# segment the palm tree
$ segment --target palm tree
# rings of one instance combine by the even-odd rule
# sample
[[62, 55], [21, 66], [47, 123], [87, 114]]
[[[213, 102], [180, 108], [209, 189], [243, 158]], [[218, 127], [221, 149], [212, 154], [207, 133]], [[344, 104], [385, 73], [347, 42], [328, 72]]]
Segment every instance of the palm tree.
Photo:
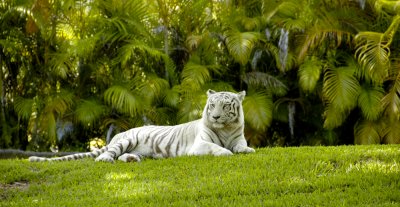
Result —
[[[396, 47], [391, 44], [399, 39], [395, 35], [400, 22], [400, 17], [396, 8], [393, 2], [383, 1], [375, 1], [375, 12], [379, 15], [395, 14], [387, 17], [388, 23], [387, 28], [384, 28], [384, 32], [365, 31], [358, 33], [356, 37], [357, 45], [356, 55], [361, 66], [360, 73], [361, 78], [372, 82], [371, 92], [369, 96], [359, 96], [362, 103], [364, 120], [360, 120], [359, 123], [355, 129], [356, 143], [368, 144], [385, 143], [400, 143], [399, 117], [399, 97], [398, 93], [399, 85], [398, 79], [399, 69], [397, 61], [399, 53], [390, 51], [396, 51]], [[375, 130], [368, 134], [367, 129]], [[384, 88], [387, 90], [383, 90], [384, 85], [390, 86]]]
[[[390, 43], [398, 24], [395, 17], [385, 33], [367, 32], [369, 23], [364, 22], [369, 18], [365, 13], [375, 13], [373, 6], [367, 5], [363, 5], [360, 10], [356, 8], [358, 5], [349, 4], [343, 7], [344, 11], [325, 12], [322, 16], [323, 28], [318, 23], [313, 25], [313, 29], [309, 29], [302, 41], [302, 48], [299, 52], [299, 59], [304, 60], [299, 72], [300, 78], [300, 85], [304, 91], [312, 92], [318, 84], [319, 74], [322, 74], [322, 98], [326, 102], [326, 106], [324, 115], [325, 119], [324, 128], [331, 129], [341, 126], [346, 120], [351, 112], [357, 107], [360, 109], [362, 117], [354, 127], [356, 143], [378, 143], [385, 142], [384, 138], [386, 133], [393, 134], [397, 134], [396, 130], [392, 129], [388, 130], [388, 126], [396, 126], [391, 124], [384, 124], [386, 119], [381, 116], [384, 106], [389, 104], [385, 101], [390, 96], [384, 94], [383, 82], [388, 78], [390, 49]], [[322, 47], [325, 51], [320, 50], [315, 46], [328, 43], [327, 47]], [[351, 50], [346, 50], [339, 45], [346, 44]], [[324, 48], [329, 48], [333, 45], [336, 52], [332, 53], [332, 49], [327, 50]], [[323, 59], [319, 58], [321, 52], [327, 54]], [[356, 60], [349, 55], [355, 54]], [[306, 54], [312, 58], [304, 58]], [[335, 17], [335, 14], [340, 14], [340, 17]], [[351, 40], [356, 41], [355, 46]], [[372, 133], [370, 130], [376, 130]], [[378, 4], [379, 0], [374, 3]], [[396, 97], [393, 96], [388, 99]]]
[[85, 142], [94, 137], [110, 137], [115, 132], [146, 124], [176, 124], [200, 118], [206, 99], [205, 91], [209, 89], [234, 91], [247, 90], [247, 95], [243, 104], [246, 115], [246, 134], [253, 145], [329, 144], [352, 143], [343, 137], [354, 132], [355, 143], [399, 143], [399, 122], [400, 92], [397, 30], [400, 19], [394, 1], [373, 0], [369, 1], [306, 1], [284, 0], [216, 1], [204, 0], [196, 1], [140, 0], [112, 1], [96, 0], [58, 1], [38, 0], [34, 1], [10, 1], [0, 4], [2, 32], [0, 36], [1, 134], [0, 147], [27, 146], [29, 137], [29, 148], [44, 150], [53, 145], [68, 148], [69, 143]]

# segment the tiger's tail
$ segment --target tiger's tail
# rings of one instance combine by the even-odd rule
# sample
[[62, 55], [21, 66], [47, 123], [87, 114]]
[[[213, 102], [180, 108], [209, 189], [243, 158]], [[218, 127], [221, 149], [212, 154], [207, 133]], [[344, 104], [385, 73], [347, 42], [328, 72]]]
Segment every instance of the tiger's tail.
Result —
[[65, 156], [61, 157], [50, 158], [33, 156], [29, 157], [29, 161], [31, 162], [35, 162], [54, 161], [66, 161], [82, 159], [87, 157], [94, 158], [98, 157], [98, 156], [108, 150], [108, 147], [106, 146], [100, 149], [90, 152], [84, 153], [79, 153]]

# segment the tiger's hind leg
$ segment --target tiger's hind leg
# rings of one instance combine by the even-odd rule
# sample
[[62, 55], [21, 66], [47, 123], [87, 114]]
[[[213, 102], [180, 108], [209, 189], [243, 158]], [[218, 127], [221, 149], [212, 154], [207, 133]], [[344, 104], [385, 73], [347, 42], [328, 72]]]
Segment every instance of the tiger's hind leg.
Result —
[[122, 154], [122, 155], [118, 157], [118, 160], [125, 162], [140, 162], [142, 156], [138, 154], [130, 153], [126, 153]]

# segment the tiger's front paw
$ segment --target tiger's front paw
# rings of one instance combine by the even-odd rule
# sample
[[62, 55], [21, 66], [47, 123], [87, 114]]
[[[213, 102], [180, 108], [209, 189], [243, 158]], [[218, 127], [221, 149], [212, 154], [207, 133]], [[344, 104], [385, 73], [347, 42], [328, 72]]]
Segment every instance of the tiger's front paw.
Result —
[[229, 156], [234, 154], [230, 151], [226, 149], [223, 148], [213, 153], [215, 156]]
[[100, 161], [113, 163], [114, 161], [114, 159], [109, 155], [105, 153], [102, 154], [95, 159], [96, 162]]
[[246, 146], [239, 145], [235, 147], [234, 147], [233, 151], [236, 153], [243, 153], [247, 154], [250, 153], [254, 153], [255, 151], [254, 149]]
[[141, 160], [140, 156], [136, 154], [132, 154], [126, 153], [124, 154], [119, 157], [118, 156], [118, 160], [120, 160], [124, 162], [140, 162]]

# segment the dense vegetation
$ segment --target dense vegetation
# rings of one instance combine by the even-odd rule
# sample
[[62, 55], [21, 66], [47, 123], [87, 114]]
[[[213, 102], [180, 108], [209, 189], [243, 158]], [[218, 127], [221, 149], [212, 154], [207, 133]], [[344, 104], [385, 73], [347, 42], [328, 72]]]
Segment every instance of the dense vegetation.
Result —
[[400, 152], [398, 146], [390, 145], [365, 146], [315, 147], [282, 148], [278, 147], [260, 149], [254, 154], [225, 157], [183, 157], [160, 160], [146, 160], [140, 163], [96, 163], [92, 160], [47, 163], [30, 163], [26, 160], [0, 160], [0, 206], [98, 206], [104, 204], [112, 206], [305, 206], [400, 206]]
[[235, 91], [246, 90], [248, 94], [244, 102], [246, 122], [246, 135], [253, 146], [278, 145], [357, 144], [400, 143], [400, 54], [398, 26], [400, 22], [399, 1], [383, 0], [239, 0], [223, 1], [201, 0], [195, 1], [181, 0], [6, 0], [0, 2], [0, 121], [0, 148], [17, 148], [43, 151], [51, 147], [66, 150], [84, 149], [90, 140], [105, 140], [119, 131], [146, 124], [172, 125], [199, 118], [206, 99], [205, 91], [209, 89]]

